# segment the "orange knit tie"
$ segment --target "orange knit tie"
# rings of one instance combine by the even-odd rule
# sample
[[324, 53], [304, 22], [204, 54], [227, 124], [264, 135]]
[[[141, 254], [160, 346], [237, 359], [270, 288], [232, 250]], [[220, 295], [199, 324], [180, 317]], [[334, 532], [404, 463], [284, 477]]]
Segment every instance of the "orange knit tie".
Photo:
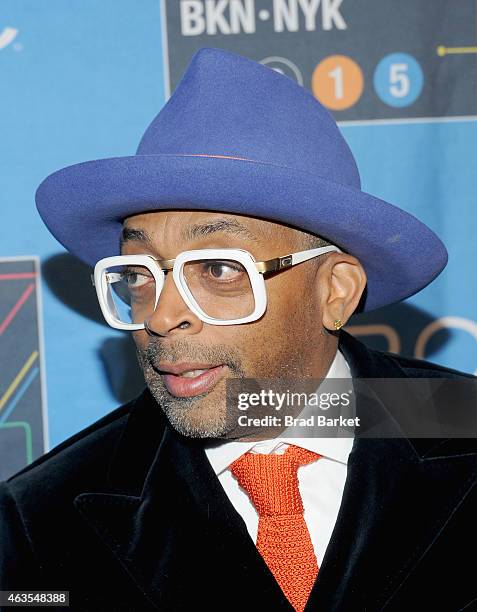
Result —
[[294, 445], [289, 445], [284, 454], [269, 454], [245, 453], [230, 465], [230, 469], [242, 488], [246, 490], [259, 515], [257, 548], [267, 564], [288, 600], [297, 611], [303, 611], [318, 573], [318, 565], [309, 533], [304, 518], [304, 509], [299, 489], [297, 472], [298, 467], [317, 460], [321, 455]]

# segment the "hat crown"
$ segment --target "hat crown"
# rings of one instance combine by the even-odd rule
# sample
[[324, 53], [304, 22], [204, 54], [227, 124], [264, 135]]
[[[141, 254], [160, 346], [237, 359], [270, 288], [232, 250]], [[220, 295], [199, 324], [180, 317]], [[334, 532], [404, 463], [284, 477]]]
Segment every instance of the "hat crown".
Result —
[[137, 155], [171, 154], [214, 155], [245, 157], [256, 161], [286, 166], [351, 187], [360, 188], [360, 178], [354, 158], [332, 116], [310, 92], [290, 78], [264, 65], [239, 55], [218, 48], [203, 48], [195, 53], [174, 92], [146, 130], [137, 150]]

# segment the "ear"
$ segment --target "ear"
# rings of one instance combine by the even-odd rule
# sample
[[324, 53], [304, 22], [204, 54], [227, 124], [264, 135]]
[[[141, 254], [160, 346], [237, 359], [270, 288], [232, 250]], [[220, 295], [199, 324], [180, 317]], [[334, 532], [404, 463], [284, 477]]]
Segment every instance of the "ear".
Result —
[[344, 325], [356, 309], [367, 282], [366, 273], [358, 259], [345, 253], [331, 253], [328, 257], [318, 268], [318, 283], [317, 287], [321, 288], [321, 310], [323, 327], [335, 331], [335, 321], [339, 321]]

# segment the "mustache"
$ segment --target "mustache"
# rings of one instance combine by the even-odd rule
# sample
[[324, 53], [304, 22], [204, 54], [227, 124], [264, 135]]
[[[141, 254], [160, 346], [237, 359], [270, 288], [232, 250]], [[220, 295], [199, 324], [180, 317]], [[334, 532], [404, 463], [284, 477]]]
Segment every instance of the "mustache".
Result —
[[226, 365], [239, 376], [245, 377], [245, 373], [239, 353], [229, 346], [218, 344], [214, 345], [196, 344], [192, 344], [184, 339], [179, 339], [173, 342], [165, 344], [162, 340], [151, 340], [148, 344], [146, 348], [136, 347], [140, 361], [150, 364], [155, 370], [159, 370], [159, 363], [164, 361], [169, 363], [186, 362], [203, 362], [213, 364], [222, 364]]

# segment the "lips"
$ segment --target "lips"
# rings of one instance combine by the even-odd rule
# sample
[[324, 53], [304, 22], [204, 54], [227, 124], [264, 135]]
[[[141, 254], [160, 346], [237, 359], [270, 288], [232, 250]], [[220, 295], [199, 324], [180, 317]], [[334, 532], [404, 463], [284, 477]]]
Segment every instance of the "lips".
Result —
[[174, 374], [178, 375], [184, 372], [195, 371], [193, 370], [209, 369], [213, 368], [216, 364], [214, 365], [209, 363], [201, 362], [183, 362], [172, 364], [165, 362], [160, 362], [156, 368], [162, 373], [167, 373]]
[[205, 393], [212, 389], [215, 385], [225, 374], [227, 366], [223, 365], [211, 366], [210, 364], [198, 363], [183, 363], [181, 364], [159, 364], [158, 369], [163, 378], [166, 387], [171, 394], [178, 397], [191, 397]]

